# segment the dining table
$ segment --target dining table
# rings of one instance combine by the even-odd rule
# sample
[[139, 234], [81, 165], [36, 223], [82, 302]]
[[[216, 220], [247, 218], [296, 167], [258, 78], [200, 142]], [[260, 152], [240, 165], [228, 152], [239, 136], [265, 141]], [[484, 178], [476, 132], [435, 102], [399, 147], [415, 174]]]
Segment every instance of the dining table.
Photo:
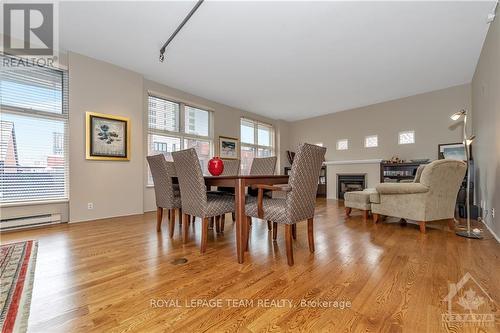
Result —
[[287, 184], [289, 176], [287, 175], [239, 175], [237, 176], [204, 176], [205, 184], [209, 186], [230, 187], [235, 189], [234, 197], [235, 203], [235, 215], [236, 219], [235, 223], [236, 235], [236, 247], [238, 263], [242, 264], [244, 261], [244, 253], [247, 247], [246, 244], [247, 240], [248, 226], [246, 219], [245, 207], [246, 199], [246, 188], [258, 184], [272, 185], [283, 184]]

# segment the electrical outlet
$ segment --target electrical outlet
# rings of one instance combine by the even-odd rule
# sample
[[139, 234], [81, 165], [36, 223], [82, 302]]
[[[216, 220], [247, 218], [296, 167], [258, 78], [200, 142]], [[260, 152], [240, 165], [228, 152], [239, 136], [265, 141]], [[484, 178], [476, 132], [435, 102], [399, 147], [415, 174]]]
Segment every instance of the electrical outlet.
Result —
[[93, 210], [94, 206], [92, 202], [90, 202], [86, 205], [88, 206], [88, 210]]

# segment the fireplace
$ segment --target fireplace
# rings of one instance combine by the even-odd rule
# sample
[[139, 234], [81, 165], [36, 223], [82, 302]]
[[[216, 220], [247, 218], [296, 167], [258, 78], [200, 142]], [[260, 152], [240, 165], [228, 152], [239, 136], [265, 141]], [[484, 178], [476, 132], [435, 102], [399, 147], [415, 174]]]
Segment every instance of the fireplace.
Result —
[[344, 200], [344, 193], [352, 191], [360, 191], [366, 188], [366, 174], [337, 174], [337, 198], [340, 200]]

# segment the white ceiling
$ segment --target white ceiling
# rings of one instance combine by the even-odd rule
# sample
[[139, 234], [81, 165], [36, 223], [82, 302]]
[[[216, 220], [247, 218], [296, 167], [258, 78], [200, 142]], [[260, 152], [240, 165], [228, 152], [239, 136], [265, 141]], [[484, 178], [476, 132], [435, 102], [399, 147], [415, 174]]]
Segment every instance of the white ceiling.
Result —
[[207, 2], [203, 4], [167, 49], [165, 63], [158, 62], [159, 49], [192, 7], [195, 2], [64, 2], [60, 4], [60, 39], [62, 48], [116, 64], [144, 74], [146, 78], [222, 103], [277, 119], [298, 120], [466, 83], [471, 81], [487, 30], [486, 17], [493, 7], [493, 1], [447, 2]]

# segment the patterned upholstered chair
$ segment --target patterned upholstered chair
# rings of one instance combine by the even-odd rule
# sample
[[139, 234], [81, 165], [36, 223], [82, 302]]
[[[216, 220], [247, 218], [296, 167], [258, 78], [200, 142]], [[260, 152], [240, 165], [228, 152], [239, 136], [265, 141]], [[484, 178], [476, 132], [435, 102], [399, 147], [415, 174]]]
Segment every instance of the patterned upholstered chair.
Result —
[[[220, 176], [238, 176], [240, 173], [240, 169], [241, 161], [238, 159], [232, 160], [224, 159], [224, 170]], [[218, 187], [216, 191], [210, 191], [209, 194], [234, 195], [234, 187]], [[225, 215], [215, 218], [216, 228], [216, 232], [224, 232], [225, 220]], [[233, 223], [235, 220], [235, 214], [233, 211], [232, 216]], [[212, 223], [213, 221], [209, 222]]]
[[[277, 232], [277, 224], [285, 224], [285, 233], [287, 260], [290, 267], [294, 262], [293, 258], [292, 239], [296, 237], [296, 232], [294, 227], [296, 223], [304, 220], [308, 220], [308, 239], [310, 252], [314, 252], [313, 222], [316, 199], [317, 185], [320, 172], [326, 151], [326, 148], [305, 143], [298, 148], [292, 167], [288, 186], [281, 186], [257, 185], [253, 187], [258, 189], [258, 200], [250, 201], [246, 206], [246, 216], [263, 219], [273, 222], [273, 239], [276, 240]], [[286, 194], [286, 198], [264, 198], [263, 193], [265, 189], [275, 191], [284, 191]]]
[[200, 249], [203, 254], [206, 250], [209, 218], [223, 215], [227, 213], [234, 212], [234, 197], [223, 195], [208, 195], [206, 189], [203, 175], [197, 154], [194, 148], [175, 152], [172, 153], [174, 161], [180, 188], [183, 213], [183, 240], [186, 244], [188, 236], [188, 227], [189, 215], [202, 218], [202, 227], [201, 244]]
[[255, 158], [252, 160], [252, 164], [250, 170], [250, 175], [272, 175], [276, 172], [275, 171], [277, 161], [277, 157], [275, 156], [271, 156], [273, 157]]
[[[275, 172], [277, 160], [276, 155], [271, 157], [257, 158], [253, 158], [250, 170], [250, 175], [273, 175]], [[257, 197], [258, 189], [248, 188], [248, 195], [252, 197]], [[272, 196], [272, 191], [267, 190], [263, 192], [265, 196], [270, 197]], [[270, 221], [267, 221], [268, 225], [268, 230], [272, 229]], [[251, 225], [251, 219], [250, 222]]]
[[170, 237], [173, 237], [175, 221], [175, 209], [179, 209], [179, 220], [181, 219], [182, 209], [179, 187], [172, 183], [172, 177], [176, 177], [176, 170], [173, 162], [167, 162], [163, 154], [158, 154], [160, 155], [147, 156], [147, 160], [150, 168], [154, 184], [155, 195], [157, 210], [157, 231], [160, 232], [164, 209], [168, 209], [169, 225], [169, 231]]

